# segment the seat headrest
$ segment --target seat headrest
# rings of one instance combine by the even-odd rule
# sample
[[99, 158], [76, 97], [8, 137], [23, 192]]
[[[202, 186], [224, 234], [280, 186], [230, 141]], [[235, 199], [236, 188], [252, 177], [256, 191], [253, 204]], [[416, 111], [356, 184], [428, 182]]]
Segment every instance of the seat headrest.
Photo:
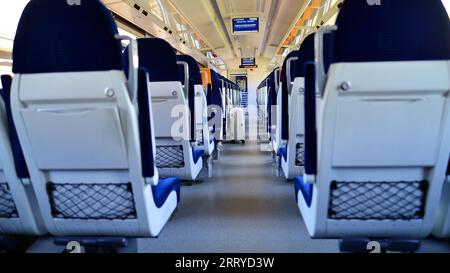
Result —
[[394, 61], [441, 60], [450, 59], [450, 25], [448, 16], [441, 0], [394, 0], [382, 1], [381, 5], [368, 5], [366, 0], [345, 1], [338, 16], [336, 24], [338, 28], [334, 35], [333, 62], [371, 62]]
[[[294, 57], [298, 57], [298, 51], [291, 51], [286, 57], [283, 63], [282, 71], [283, 71], [281, 78], [281, 79], [284, 85], [285, 84], [287, 80], [287, 62], [290, 58]], [[295, 75], [296, 65], [297, 61], [292, 61], [291, 64], [291, 70], [290, 72], [291, 76], [291, 80], [293, 80], [294, 79], [296, 74]]]
[[314, 62], [314, 34], [307, 36], [302, 43], [298, 52], [298, 60], [296, 64], [295, 77], [305, 77], [305, 64], [308, 62]]
[[219, 74], [213, 70], [211, 70], [211, 76], [212, 86], [214, 90], [218, 92], [221, 85], [220, 80]]
[[82, 1], [82, 5], [69, 5], [67, 1], [43, 0], [31, 0], [25, 8], [20, 19], [14, 43], [13, 58], [13, 72], [22, 74], [37, 73], [98, 71], [119, 70], [123, 68], [121, 55], [122, 49], [121, 42], [115, 39], [115, 35], [119, 32], [110, 12], [99, 0]]
[[208, 96], [210, 97], [210, 105], [214, 105], [221, 106], [222, 104], [222, 97], [220, 91], [221, 84], [220, 81], [219, 74], [213, 70], [211, 70], [211, 76], [212, 88], [212, 92], [208, 92]]
[[[202, 85], [202, 77], [201, 75], [199, 66], [196, 60], [192, 57], [188, 55], [177, 55], [177, 59], [178, 61], [182, 61], [188, 63], [189, 67], [189, 74], [190, 80], [194, 80], [194, 85]], [[184, 71], [184, 67], [180, 65], [180, 75], [183, 75]], [[184, 82], [184, 77], [182, 79]]]
[[[142, 39], [137, 39], [139, 59], [139, 67], [145, 68], [148, 72], [150, 82], [166, 82], [177, 81], [181, 82], [179, 68], [177, 61], [176, 51], [173, 48], [169, 43], [162, 39], [156, 38], [140, 38]], [[123, 57], [128, 58], [127, 52], [125, 52]]]
[[274, 78], [273, 79], [274, 74], [273, 72], [269, 74], [267, 78], [267, 87], [269, 88], [273, 86]]

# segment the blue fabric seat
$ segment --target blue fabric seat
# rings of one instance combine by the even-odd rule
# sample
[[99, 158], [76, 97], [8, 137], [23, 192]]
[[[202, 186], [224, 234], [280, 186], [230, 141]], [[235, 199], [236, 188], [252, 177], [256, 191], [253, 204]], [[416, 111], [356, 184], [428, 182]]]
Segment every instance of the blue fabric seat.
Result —
[[[74, 72], [122, 70], [123, 66], [121, 57], [122, 47], [120, 41], [116, 40], [117, 28], [110, 11], [99, 1], [82, 1], [83, 8], [69, 6], [66, 1], [44, 0], [34, 0], [29, 2], [22, 15], [17, 30], [14, 43], [13, 58], [13, 73], [18, 74], [65, 72]], [[45, 17], [45, 23], [42, 22]]]
[[[376, 7], [368, 5], [366, 0], [353, 0], [344, 2], [336, 22], [338, 29], [333, 35], [331, 53], [329, 57], [325, 55], [325, 59], [331, 63], [350, 62], [375, 62], [448, 60], [450, 56], [450, 25], [448, 16], [441, 0], [396, 0], [384, 1], [381, 5]], [[413, 25], [411, 19], [415, 17]]]
[[[305, 176], [295, 178], [295, 190], [297, 201], [310, 235], [316, 238], [343, 238], [356, 236], [375, 237], [426, 237], [431, 230], [435, 211], [429, 211], [439, 200], [439, 190], [427, 174], [405, 175], [407, 179], [430, 182], [426, 190], [421, 188], [424, 199], [411, 201], [417, 204], [417, 213], [403, 214], [391, 206], [389, 202], [399, 203], [404, 194], [414, 196], [413, 191], [383, 198], [376, 204], [366, 205], [371, 196], [364, 195], [369, 191], [358, 185], [354, 188], [353, 181], [368, 182], [393, 180], [391, 187], [401, 184], [403, 168], [409, 164], [402, 159], [386, 162], [374, 160], [368, 154], [363, 177], [358, 160], [349, 162], [350, 155], [344, 149], [330, 153], [317, 154], [331, 146], [341, 147], [350, 141], [344, 137], [339, 140], [335, 136], [347, 136], [350, 129], [355, 131], [354, 139], [371, 137], [370, 133], [358, 134], [358, 125], [367, 120], [370, 128], [374, 121], [381, 121], [390, 117], [390, 112], [395, 113], [411, 110], [408, 106], [401, 105], [374, 110], [377, 106], [365, 104], [365, 99], [383, 101], [389, 91], [405, 91], [409, 89], [408, 85], [402, 86], [400, 79], [406, 75], [417, 75], [407, 69], [402, 71], [403, 67], [407, 68], [410, 61], [413, 66], [420, 66], [419, 61], [450, 60], [450, 26], [448, 17], [440, 0], [384, 0], [380, 6], [369, 6], [366, 0], [345, 0], [336, 21], [337, 31], [324, 37], [323, 50], [315, 57], [323, 57], [327, 72], [329, 64], [334, 64], [334, 69], [330, 69], [328, 77], [323, 79], [314, 57], [314, 36], [307, 37], [301, 46], [300, 51], [310, 46], [309, 57], [299, 52], [300, 60], [296, 74], [305, 76]], [[353, 94], [339, 94], [334, 84], [349, 80], [346, 75], [353, 73], [352, 80], [359, 83]], [[395, 145], [397, 137], [409, 131], [411, 127], [397, 126], [393, 135], [379, 141]], [[317, 106], [324, 107], [330, 106], [334, 110], [341, 108], [335, 112], [328, 112], [316, 119], [317, 94], [323, 101]], [[336, 115], [347, 113], [343, 101], [355, 100], [355, 107], [345, 119], [335, 119]], [[373, 82], [382, 79], [386, 71], [395, 72], [391, 77], [401, 76], [374, 88]], [[316, 122], [323, 127], [323, 124], [335, 126], [334, 132], [323, 130], [320, 144], [317, 138], [318, 132]], [[423, 162], [412, 163], [410, 167], [426, 169], [432, 167]], [[346, 167], [344, 178], [338, 164], [327, 164], [337, 159]], [[428, 96], [426, 92], [431, 85], [424, 88], [418, 98], [426, 100]], [[405, 94], [398, 95], [400, 100], [409, 99], [416, 95]], [[420, 220], [417, 226], [411, 227], [410, 221], [416, 217]], [[376, 126], [382, 130], [390, 127], [379, 122]], [[378, 168], [388, 170], [381, 175], [373, 170]], [[367, 88], [373, 93], [362, 94], [358, 92]], [[448, 114], [443, 112], [432, 117], [439, 118]], [[425, 116], [432, 114], [418, 107], [413, 110], [423, 110]], [[331, 219], [343, 224], [338, 226], [329, 221]], [[439, 62], [431, 63], [432, 67], [440, 67]], [[398, 93], [394, 92], [388, 95], [397, 98]], [[319, 156], [325, 164], [318, 165]], [[364, 85], [364, 75], [370, 84]], [[306, 183], [304, 177], [309, 179], [313, 184]], [[382, 150], [389, 151], [389, 146], [384, 146]], [[405, 208], [407, 203], [403, 203], [399, 208]], [[426, 75], [421, 83], [427, 83]], [[333, 177], [338, 177], [339, 181], [333, 181]], [[420, 124], [413, 129], [420, 130]], [[304, 207], [314, 207], [312, 211]], [[441, 143], [444, 139], [435, 139]], [[354, 109], [365, 109], [360, 112]], [[440, 124], [434, 128], [442, 128]], [[338, 211], [342, 215], [336, 217]], [[358, 72], [359, 67], [365, 68]], [[373, 118], [376, 112], [377, 119]]]
[[195, 147], [197, 148], [192, 148], [193, 155], [193, 159], [195, 164], [197, 163], [199, 159], [203, 157], [205, 153], [204, 149], [199, 147]]
[[267, 85], [268, 89], [268, 102], [267, 106], [268, 118], [267, 130], [270, 134], [272, 131], [272, 127], [271, 129], [272, 121], [272, 115], [273, 117], [272, 111], [272, 107], [276, 106], [277, 102], [276, 103], [277, 90], [275, 90], [275, 76], [276, 70], [274, 70], [268, 77], [268, 81]]
[[314, 35], [310, 35], [305, 38], [300, 47], [297, 54], [298, 58], [298, 61], [296, 62], [295, 77], [297, 78], [302, 77], [302, 78], [306, 76], [305, 65], [306, 63], [310, 62], [314, 62]]
[[152, 191], [155, 203], [155, 205], [159, 208], [161, 208], [165, 203], [170, 194], [174, 191], [177, 193], [177, 198], [178, 204], [180, 201], [180, 181], [179, 179], [175, 177], [171, 177], [171, 178], [160, 179], [157, 186], [152, 186]]
[[3, 89], [0, 94], [4, 100], [7, 118], [8, 120], [9, 134], [14, 160], [16, 172], [18, 178], [23, 179], [30, 178], [28, 167], [27, 167], [23, 152], [22, 147], [19, 141], [18, 135], [13, 120], [11, 107], [10, 96], [12, 80], [11, 76], [3, 75], [1, 78]]
[[220, 91], [221, 84], [219, 74], [213, 70], [211, 70], [211, 74], [212, 90], [207, 95], [208, 105], [213, 105], [217, 106], [222, 107], [222, 97]]
[[[211, 71], [211, 89], [207, 94], [207, 101], [208, 107], [213, 106], [211, 107], [220, 108], [215, 110], [225, 111], [221, 108], [223, 103], [222, 98], [220, 91], [221, 84], [219, 74], [213, 70], [209, 70]], [[212, 120], [215, 118], [216, 114], [214, 111], [209, 117], [208, 120]], [[215, 126], [214, 124], [212, 133], [214, 134], [216, 131], [216, 124]]]
[[[189, 81], [185, 84], [186, 90], [182, 90], [184, 95], [175, 97], [180, 104], [187, 104], [191, 114], [187, 121], [190, 127], [189, 143], [196, 141], [195, 116], [196, 112], [195, 105], [195, 85], [201, 82], [201, 75], [198, 66], [193, 58], [189, 56], [177, 56], [174, 48], [165, 40], [158, 38], [141, 38], [137, 39], [139, 59], [139, 67], [148, 71], [149, 83], [159, 83], [163, 84], [160, 91], [173, 93], [172, 85], [168, 83], [182, 83], [184, 79], [184, 66], [178, 64], [178, 61], [184, 61], [188, 63], [189, 67]], [[183, 151], [189, 154], [196, 165], [205, 152], [192, 149], [192, 156], [187, 146]], [[194, 179], [189, 177], [193, 176], [191, 172], [195, 172], [196, 177], [199, 166], [195, 166], [187, 172], [184, 172], [187, 176], [183, 178], [181, 173], [175, 174], [183, 179]], [[174, 175], [170, 167], [160, 166], [160, 174], [165, 177]], [[170, 109], [160, 109], [153, 112], [155, 118], [159, 115], [170, 115]], [[167, 144], [158, 143], [158, 139], [169, 137], [166, 135], [160, 135], [156, 134], [158, 152]], [[173, 154], [178, 160], [184, 162], [183, 154]], [[125, 61], [129, 58], [127, 50], [123, 53]], [[127, 71], [128, 60], [124, 64]], [[182, 145], [190, 145], [183, 140]], [[170, 107], [175, 106], [169, 102]], [[175, 141], [177, 146], [181, 143]], [[189, 165], [185, 163], [182, 168]], [[160, 159], [156, 157], [156, 162]]]
[[144, 178], [149, 178], [154, 176], [154, 162], [153, 153], [152, 132], [150, 127], [152, 116], [149, 106], [147, 79], [148, 72], [144, 68], [139, 68], [138, 75], [138, 101], [139, 113], [138, 117], [139, 121], [140, 133], [141, 150], [142, 172]]
[[[325, 36], [323, 51], [325, 70], [328, 71], [330, 65], [334, 63], [413, 61], [450, 60], [450, 35], [436, 35], [436, 33], [450, 33], [449, 19], [441, 0], [404, 0], [386, 1], [380, 6], [369, 6], [365, 0], [353, 0], [344, 2], [336, 22], [338, 29], [334, 32]], [[315, 97], [315, 79], [310, 79], [313, 72], [306, 76], [307, 65], [314, 64], [314, 35], [310, 35], [304, 40], [299, 51], [299, 61], [296, 70], [296, 77], [305, 77], [305, 100], [307, 96]], [[316, 106], [305, 101], [305, 123], [311, 123], [311, 127], [305, 126], [305, 150], [306, 170], [317, 169], [311, 165], [316, 165], [316, 154], [315, 117], [310, 110]], [[412, 28], [410, 18], [419, 18]]]
[[314, 35], [309, 35], [304, 40], [298, 52], [298, 61], [296, 62], [295, 77], [305, 78], [304, 108], [305, 144], [304, 164], [306, 173], [312, 172], [316, 173], [316, 152], [317, 150], [316, 145], [315, 108], [315, 103], [308, 103], [309, 99], [315, 100], [316, 94], [315, 96], [316, 91], [309, 88], [311, 85], [315, 87], [314, 83], [315, 79], [311, 77], [311, 73], [307, 73], [307, 67], [311, 69], [310, 65], [314, 63]]
[[311, 205], [313, 194], [313, 185], [311, 184], [304, 183], [303, 177], [297, 177], [295, 180], [295, 190], [296, 200], [298, 203], [298, 197], [299, 199], [298, 192], [300, 191], [308, 207], [312, 206]]
[[[282, 71], [281, 79], [282, 85], [281, 109], [281, 140], [289, 140], [289, 125], [290, 127], [289, 120], [289, 92], [288, 85], [292, 83], [288, 83], [287, 68], [288, 60], [298, 55], [298, 51], [292, 51], [287, 55], [283, 64]], [[295, 76], [296, 65], [297, 61], [292, 61], [290, 69], [290, 78], [292, 82], [294, 80]]]
[[[21, 84], [14, 85], [13, 93], [35, 94], [38, 106], [48, 110], [55, 106], [63, 112], [68, 109], [70, 114], [60, 116], [57, 123], [48, 115], [40, 114], [38, 110], [20, 106], [13, 108], [14, 118], [25, 153], [33, 185], [24, 188], [24, 192], [35, 193], [29, 205], [19, 193], [18, 212], [29, 218], [33, 215], [21, 209], [27, 207], [40, 210], [42, 219], [35, 222], [44, 224], [48, 232], [54, 236], [118, 236], [151, 237], [158, 236], [180, 199], [180, 184], [177, 178], [161, 180], [158, 185], [148, 185], [158, 179], [154, 159], [154, 137], [151, 126], [152, 115], [146, 79], [147, 75], [145, 69], [139, 69], [138, 76], [139, 82], [126, 82], [122, 57], [122, 47], [116, 24], [111, 13], [100, 0], [81, 1], [81, 5], [74, 5], [62, 0], [30, 0], [21, 17], [14, 43], [13, 58], [14, 81]], [[111, 153], [107, 143], [98, 138], [95, 132], [112, 139], [121, 138], [120, 153]], [[88, 140], [99, 139], [94, 148], [85, 141], [68, 142], [67, 137], [87, 136]], [[30, 126], [24, 112], [40, 115], [39, 126]], [[27, 98], [13, 96], [5, 100], [13, 105], [26, 104]], [[76, 119], [77, 126], [68, 134], [60, 124]], [[70, 109], [84, 109], [87, 104], [93, 116], [73, 114]], [[99, 98], [106, 88], [114, 88], [114, 98]], [[56, 132], [46, 134], [46, 138], [35, 144], [36, 138], [34, 132]], [[129, 178], [109, 180], [105, 177], [116, 175], [118, 170]], [[82, 179], [72, 171], [88, 171], [90, 179]], [[55, 172], [65, 178], [47, 179]], [[115, 127], [102, 126], [114, 121]], [[128, 87], [138, 87], [137, 94]], [[20, 230], [21, 222], [12, 224]], [[99, 157], [90, 161], [93, 153]], [[64, 102], [58, 100], [68, 94]], [[41, 160], [44, 153], [49, 160]], [[33, 86], [36, 81], [41, 88]], [[136, 98], [137, 103], [129, 103]], [[108, 185], [100, 182], [108, 180]], [[113, 159], [105, 158], [112, 154]], [[122, 134], [127, 128], [128, 134]], [[39, 168], [42, 163], [46, 168]], [[79, 86], [89, 86], [84, 89]], [[77, 95], [77, 90], [83, 91]]]
[[283, 158], [285, 162], [286, 160], [287, 162], [287, 151], [288, 153], [287, 149], [288, 149], [287, 145], [283, 145], [285, 146], [280, 147], [277, 152], [277, 154], [278, 156]]
[[[14, 43], [13, 62], [13, 72], [19, 74], [58, 73], [65, 72], [87, 72], [96, 71], [125, 70], [128, 77], [128, 61], [124, 62], [121, 42], [114, 37], [118, 34], [117, 27], [110, 12], [99, 0], [84, 1], [81, 8], [69, 6], [65, 1], [45, 0], [33, 0], [28, 3], [21, 17]], [[162, 77], [173, 76], [175, 73], [166, 73], [168, 70], [159, 70], [160, 74], [141, 66], [138, 75], [138, 97], [140, 137], [142, 166], [142, 174], [144, 178], [154, 177], [154, 164], [152, 144], [152, 132], [150, 127], [151, 113], [148, 103], [148, 94], [146, 76]], [[28, 178], [29, 176], [15, 129], [10, 131], [16, 163], [16, 167], [19, 178]], [[3, 92], [3, 96], [9, 109], [9, 92]], [[42, 18], [45, 18], [45, 23], [35, 24], [36, 21], [42, 22]], [[61, 33], [70, 33], [70, 35], [57, 35]], [[92, 18], [95, 18], [95, 23], [92, 23]], [[154, 195], [156, 204], [158, 198]], [[41, 35], [46, 32], [50, 35]], [[178, 69], [176, 73], [178, 77]]]
[[[137, 40], [139, 56], [139, 67], [145, 68], [149, 74], [149, 81], [152, 82], [173, 82], [171, 81], [181, 82], [179, 67], [177, 64], [177, 58], [176, 53], [172, 46], [169, 43], [162, 39], [156, 38], [143, 38]], [[128, 72], [128, 55], [126, 50], [123, 55], [125, 60], [125, 72]]]

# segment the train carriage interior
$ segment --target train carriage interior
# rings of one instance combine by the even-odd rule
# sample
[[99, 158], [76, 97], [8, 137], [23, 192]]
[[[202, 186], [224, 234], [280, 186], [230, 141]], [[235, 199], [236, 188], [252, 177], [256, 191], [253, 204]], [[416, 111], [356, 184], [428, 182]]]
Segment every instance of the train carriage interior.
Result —
[[0, 0], [0, 253], [345, 253], [364, 252], [450, 253], [450, 0]]

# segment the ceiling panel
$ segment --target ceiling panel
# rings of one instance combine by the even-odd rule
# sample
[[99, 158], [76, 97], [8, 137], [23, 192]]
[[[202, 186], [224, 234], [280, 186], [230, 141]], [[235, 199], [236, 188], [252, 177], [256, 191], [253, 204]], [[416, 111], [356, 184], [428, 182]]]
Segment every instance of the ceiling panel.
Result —
[[305, 4], [306, 0], [281, 0], [279, 7], [276, 12], [273, 19], [272, 24], [272, 28], [269, 34], [266, 46], [266, 50], [264, 52], [264, 57], [270, 58], [274, 56], [279, 45], [295, 20], [299, 12]]
[[[186, 19], [187, 17], [190, 22], [206, 41], [214, 50], [223, 59], [231, 70], [239, 66], [241, 57], [256, 57], [261, 60], [261, 63], [266, 63], [275, 56], [277, 48], [290, 28], [304, 4], [305, 0], [169, 0]], [[260, 32], [256, 34], [233, 35], [231, 31], [231, 18], [234, 16], [260, 16]], [[272, 13], [274, 18], [268, 18], [271, 10], [272, 2], [276, 4], [273, 7]], [[273, 20], [270, 28], [266, 28], [269, 20]], [[265, 44], [262, 44], [264, 39], [266, 35]], [[259, 51], [264, 48], [263, 54]]]

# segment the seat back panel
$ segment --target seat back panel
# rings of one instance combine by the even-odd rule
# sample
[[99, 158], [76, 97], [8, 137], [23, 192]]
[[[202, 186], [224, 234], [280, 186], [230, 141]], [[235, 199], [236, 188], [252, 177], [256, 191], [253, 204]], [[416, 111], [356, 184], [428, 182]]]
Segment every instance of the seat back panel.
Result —
[[[127, 151], [118, 106], [115, 102], [115, 98], [105, 94], [105, 90], [114, 85], [108, 78], [108, 72], [104, 72], [102, 77], [96, 79], [97, 84], [88, 88], [93, 100], [101, 102], [99, 104], [84, 102], [79, 104], [74, 94], [78, 94], [78, 100], [86, 101], [83, 92], [74, 92], [79, 89], [78, 85], [64, 88], [69, 92], [60, 92], [66, 94], [72, 94], [72, 98], [54, 96], [52, 91], [62, 89], [55, 89], [53, 83], [49, 81], [45, 84], [43, 79], [38, 80], [22, 76], [22, 88], [20, 92], [21, 102], [29, 106], [20, 110], [21, 116], [25, 125], [36, 165], [39, 169], [50, 170], [63, 169], [67, 170], [76, 169], [126, 169], [128, 165]], [[92, 82], [92, 78], [86, 72], [76, 78], [81, 82]], [[75, 79], [75, 75], [68, 76], [61, 74], [59, 78], [57, 75], [54, 79], [62, 78], [68, 80]], [[35, 88], [27, 88], [32, 80], [41, 92], [36, 92]], [[41, 93], [39, 100], [35, 98], [33, 93]], [[74, 90], [73, 94], [70, 89]]]
[[346, 98], [345, 96], [338, 99], [336, 112], [335, 133], [333, 157], [333, 167], [356, 167], [383, 166], [387, 167], [408, 166], [430, 166], [435, 163], [441, 130], [442, 116], [444, 112], [445, 100], [441, 95], [427, 98], [413, 97], [415, 96], [374, 98], [367, 97], [361, 98]]
[[31, 147], [35, 156], [37, 166], [41, 169], [126, 169], [128, 165], [125, 141], [122, 133], [119, 112], [116, 107], [98, 108], [64, 108], [59, 109], [45, 108], [26, 110], [22, 110], [22, 116], [29, 135]]
[[[189, 140], [189, 127], [188, 110], [182, 87], [180, 82], [149, 82], [149, 90], [151, 90], [151, 101], [153, 112], [155, 113], [154, 117], [155, 123], [155, 138], [181, 138], [187, 141]], [[179, 128], [174, 129], [177, 124]]]

